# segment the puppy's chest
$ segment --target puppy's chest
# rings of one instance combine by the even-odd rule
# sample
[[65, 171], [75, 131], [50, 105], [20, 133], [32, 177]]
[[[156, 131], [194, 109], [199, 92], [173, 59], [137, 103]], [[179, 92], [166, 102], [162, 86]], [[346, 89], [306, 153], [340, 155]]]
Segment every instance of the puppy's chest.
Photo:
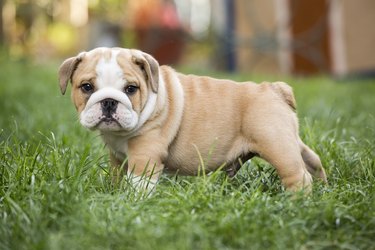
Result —
[[112, 151], [119, 160], [123, 160], [127, 157], [128, 151], [128, 138], [125, 138], [117, 136], [103, 135], [102, 137], [104, 142], [108, 148]]

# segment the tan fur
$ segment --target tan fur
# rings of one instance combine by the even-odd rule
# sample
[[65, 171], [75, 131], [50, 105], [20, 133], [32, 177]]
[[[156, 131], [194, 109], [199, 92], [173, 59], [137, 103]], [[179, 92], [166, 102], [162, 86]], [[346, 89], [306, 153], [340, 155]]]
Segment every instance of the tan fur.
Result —
[[[123, 49], [120, 54], [118, 61], [127, 79], [133, 79], [142, 87], [139, 94], [131, 98], [134, 110], [141, 112], [151, 91], [158, 94], [155, 109], [147, 121], [137, 132], [127, 137], [114, 133], [104, 133], [103, 138], [111, 150], [112, 165], [120, 165], [128, 157], [128, 172], [137, 176], [145, 174], [156, 180], [162, 171], [176, 172], [187, 175], [196, 175], [204, 167], [204, 171], [213, 171], [224, 164], [228, 174], [233, 175], [240, 169], [239, 159], [243, 162], [256, 155], [263, 158], [275, 167], [285, 187], [290, 190], [297, 190], [303, 188], [310, 189], [312, 181], [311, 174], [326, 181], [325, 173], [318, 156], [300, 140], [298, 133], [298, 120], [295, 112], [296, 104], [291, 87], [281, 82], [256, 84], [251, 82], [239, 83], [231, 81], [178, 73], [168, 66], [161, 66], [149, 55], [133, 60], [138, 51]], [[66, 70], [60, 71], [60, 79], [72, 79], [73, 90], [72, 97], [78, 111], [82, 110], [88, 100], [80, 92], [78, 86], [82, 79], [92, 78], [95, 83], [95, 66], [99, 58], [104, 55], [97, 53], [81, 61], [73, 72]], [[62, 68], [70, 68], [63, 64]], [[73, 77], [64, 75], [70, 73]]]

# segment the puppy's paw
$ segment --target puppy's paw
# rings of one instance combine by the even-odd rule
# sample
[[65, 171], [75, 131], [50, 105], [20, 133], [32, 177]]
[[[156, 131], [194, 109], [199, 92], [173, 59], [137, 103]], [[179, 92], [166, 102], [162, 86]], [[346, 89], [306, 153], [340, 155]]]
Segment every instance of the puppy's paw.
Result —
[[130, 173], [127, 177], [127, 181], [128, 183], [131, 187], [135, 195], [139, 197], [146, 197], [152, 195], [155, 189], [156, 183], [157, 185], [157, 180], [152, 178], [149, 176], [138, 176], [131, 174]]

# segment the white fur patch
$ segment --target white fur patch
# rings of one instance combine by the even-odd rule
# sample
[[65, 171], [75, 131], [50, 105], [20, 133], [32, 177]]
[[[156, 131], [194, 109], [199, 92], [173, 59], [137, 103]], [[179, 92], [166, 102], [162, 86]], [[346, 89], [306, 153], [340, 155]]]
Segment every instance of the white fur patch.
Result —
[[111, 50], [112, 55], [110, 59], [106, 60], [105, 58], [101, 58], [97, 64], [96, 69], [97, 78], [96, 79], [96, 87], [99, 89], [104, 88], [111, 87], [115, 89], [120, 90], [124, 87], [126, 82], [124, 78], [124, 73], [117, 61], [117, 55], [118, 55], [120, 51], [118, 50]]
[[154, 111], [156, 106], [157, 96], [158, 95], [153, 92], [150, 92], [148, 99], [144, 108], [140, 114], [137, 126], [137, 129], [141, 127], [151, 116]]
[[150, 177], [144, 176], [137, 176], [130, 173], [129, 175], [128, 173], [128, 178], [129, 182], [132, 186], [137, 192], [143, 192], [145, 191], [150, 192], [154, 189], [157, 182], [158, 181]]
[[105, 143], [114, 154], [116, 158], [122, 161], [127, 158], [128, 152], [128, 138], [126, 135], [124, 136], [121, 134], [110, 132], [102, 132], [101, 137], [102, 135], [103, 140]]

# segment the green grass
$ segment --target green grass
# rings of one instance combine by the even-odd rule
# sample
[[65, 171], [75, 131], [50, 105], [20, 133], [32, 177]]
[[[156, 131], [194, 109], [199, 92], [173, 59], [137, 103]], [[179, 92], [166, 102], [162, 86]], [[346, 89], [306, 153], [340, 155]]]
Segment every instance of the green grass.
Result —
[[[151, 197], [139, 199], [125, 183], [112, 187], [109, 176], [107, 152], [97, 135], [87, 131], [79, 125], [75, 111], [69, 97], [60, 95], [57, 83], [57, 65], [39, 65], [23, 63], [13, 63], [1, 60], [0, 74], [0, 249], [375, 249], [375, 81], [339, 83], [324, 77], [309, 79], [288, 79], [296, 91], [302, 139], [320, 155], [328, 174], [329, 184], [315, 183], [313, 194], [307, 197], [300, 196], [292, 197], [283, 191], [273, 168], [261, 160], [254, 160], [245, 166], [233, 180], [228, 180], [223, 173], [217, 172], [209, 176], [189, 177], [164, 176]], [[245, 75], [228, 76], [237, 80], [251, 79], [262, 80]]]

